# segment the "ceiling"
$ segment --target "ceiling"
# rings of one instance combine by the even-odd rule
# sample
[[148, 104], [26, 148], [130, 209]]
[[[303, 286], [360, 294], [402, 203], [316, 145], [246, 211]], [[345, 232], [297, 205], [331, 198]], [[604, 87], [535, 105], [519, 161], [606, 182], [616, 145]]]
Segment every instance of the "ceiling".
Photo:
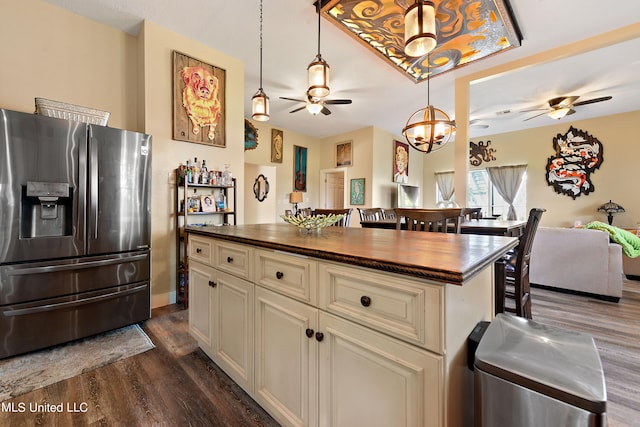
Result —
[[[408, 116], [426, 105], [427, 85], [414, 83], [387, 64], [377, 55], [323, 18], [321, 26], [321, 54], [331, 67], [330, 99], [351, 98], [352, 105], [330, 105], [331, 115], [312, 116], [305, 110], [290, 114], [299, 104], [278, 97], [304, 98], [307, 86], [306, 69], [317, 53], [317, 17], [312, 0], [265, 0], [263, 8], [263, 88], [271, 100], [271, 125], [319, 138], [329, 137], [373, 125], [399, 136]], [[554, 120], [545, 115], [524, 121], [537, 113], [520, 111], [545, 107], [546, 100], [559, 96], [580, 95], [579, 101], [611, 95], [613, 100], [577, 107], [576, 113], [561, 120], [566, 122], [640, 110], [640, 38], [597, 50], [521, 69], [472, 84], [470, 92], [470, 119], [488, 128], [470, 127], [470, 138], [553, 124]], [[251, 98], [259, 86], [259, 0], [236, 2], [217, 0], [46, 0], [46, 1], [136, 36], [143, 18], [239, 59], [245, 63], [245, 116], [251, 116]], [[521, 46], [437, 76], [430, 80], [430, 98], [432, 104], [454, 117], [454, 82], [456, 78], [491, 68], [628, 25], [637, 25], [640, 14], [640, 1], [622, 0], [608, 4], [605, 11], [602, 0], [509, 0], [523, 38]]]

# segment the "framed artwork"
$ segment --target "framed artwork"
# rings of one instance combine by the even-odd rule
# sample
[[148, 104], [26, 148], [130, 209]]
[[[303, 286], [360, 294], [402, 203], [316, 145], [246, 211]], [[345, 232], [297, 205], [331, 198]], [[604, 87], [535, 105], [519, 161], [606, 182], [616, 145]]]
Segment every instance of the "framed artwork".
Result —
[[226, 71], [178, 52], [174, 50], [173, 55], [173, 139], [178, 140], [220, 147], [226, 147], [225, 110], [225, 104], [226, 96], [225, 91]]
[[272, 128], [271, 133], [271, 162], [276, 163], [282, 163], [283, 153], [283, 132], [284, 131]]
[[365, 178], [359, 178], [355, 179], [351, 179], [350, 184], [350, 205], [364, 205], [365, 201]]
[[408, 184], [409, 151], [409, 145], [405, 143], [396, 140], [394, 143], [394, 153], [393, 157], [394, 161], [393, 168], [393, 182]]
[[195, 212], [200, 212], [201, 210], [201, 200], [199, 196], [191, 196], [187, 198], [187, 208], [188, 212], [192, 213]]
[[347, 141], [336, 144], [336, 167], [348, 166], [352, 166], [352, 158], [353, 154], [352, 149], [352, 141]]
[[215, 212], [215, 206], [214, 202], [213, 197], [212, 195], [204, 195], [200, 197], [200, 203], [201, 211], [204, 212]]
[[294, 190], [299, 191], [306, 192], [307, 159], [307, 147], [294, 146]]
[[245, 119], [244, 124], [244, 151], [256, 149], [258, 145], [258, 130], [249, 120]]

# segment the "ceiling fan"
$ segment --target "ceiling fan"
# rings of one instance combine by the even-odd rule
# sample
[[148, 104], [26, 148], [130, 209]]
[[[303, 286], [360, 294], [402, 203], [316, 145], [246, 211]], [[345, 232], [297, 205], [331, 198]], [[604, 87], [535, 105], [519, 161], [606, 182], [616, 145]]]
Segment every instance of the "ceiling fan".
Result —
[[558, 97], [548, 100], [549, 107], [541, 109], [533, 109], [521, 111], [524, 112], [543, 111], [543, 112], [523, 120], [527, 121], [545, 114], [554, 119], [560, 119], [568, 115], [575, 113], [574, 107], [611, 100], [613, 96], [608, 96], [576, 102], [580, 96], [568, 96], [566, 97]]
[[307, 94], [307, 100], [298, 99], [285, 97], [280, 97], [280, 99], [292, 101], [305, 103], [306, 104], [289, 112], [292, 113], [302, 110], [306, 108], [310, 114], [315, 115], [321, 113], [325, 115], [331, 114], [331, 111], [325, 105], [343, 105], [352, 103], [352, 99], [337, 99], [333, 100], [327, 99], [320, 99], [312, 97]]

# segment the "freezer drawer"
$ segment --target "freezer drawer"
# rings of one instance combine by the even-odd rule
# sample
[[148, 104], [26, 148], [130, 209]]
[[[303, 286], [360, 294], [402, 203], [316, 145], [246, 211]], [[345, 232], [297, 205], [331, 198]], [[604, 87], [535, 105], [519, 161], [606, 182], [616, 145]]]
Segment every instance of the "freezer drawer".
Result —
[[118, 254], [103, 257], [92, 257], [53, 261], [7, 265], [0, 267], [0, 306], [57, 297], [118, 286], [136, 282], [148, 281], [150, 277], [150, 255], [149, 251]]
[[8, 305], [0, 308], [0, 335], [3, 339], [0, 343], [0, 359], [93, 335], [145, 320], [150, 318], [150, 283], [146, 281], [68, 296], [20, 304]]

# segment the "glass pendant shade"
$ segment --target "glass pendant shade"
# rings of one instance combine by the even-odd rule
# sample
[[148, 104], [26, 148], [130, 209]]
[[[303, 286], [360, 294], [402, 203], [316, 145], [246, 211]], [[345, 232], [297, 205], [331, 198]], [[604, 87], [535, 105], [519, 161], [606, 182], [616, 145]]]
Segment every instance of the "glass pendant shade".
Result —
[[563, 108], [558, 108], [548, 113], [548, 116], [554, 119], [558, 119], [558, 120], [564, 117], [568, 114], [571, 109], [568, 107], [561, 107]]
[[252, 98], [252, 118], [257, 121], [268, 121], [270, 117], [270, 113], [269, 98], [264, 92], [261, 87]]
[[432, 1], [417, 0], [416, 3], [411, 6], [406, 10], [404, 18], [405, 34], [405, 44], [404, 53], [412, 57], [418, 57], [426, 55], [436, 47], [437, 43], [436, 36], [435, 7]]
[[455, 130], [455, 123], [441, 110], [430, 105], [415, 112], [409, 119], [402, 132], [409, 144], [414, 148], [424, 153], [429, 153], [437, 150], [443, 147], [449, 140]]
[[313, 62], [308, 67], [308, 81], [309, 87], [307, 91], [308, 96], [313, 98], [320, 99], [329, 95], [330, 91], [329, 87], [330, 71], [330, 67], [322, 58], [320, 54], [318, 54]]
[[323, 105], [318, 102], [311, 102], [306, 105], [306, 110], [313, 115], [317, 115], [318, 114], [322, 111], [323, 107]]

